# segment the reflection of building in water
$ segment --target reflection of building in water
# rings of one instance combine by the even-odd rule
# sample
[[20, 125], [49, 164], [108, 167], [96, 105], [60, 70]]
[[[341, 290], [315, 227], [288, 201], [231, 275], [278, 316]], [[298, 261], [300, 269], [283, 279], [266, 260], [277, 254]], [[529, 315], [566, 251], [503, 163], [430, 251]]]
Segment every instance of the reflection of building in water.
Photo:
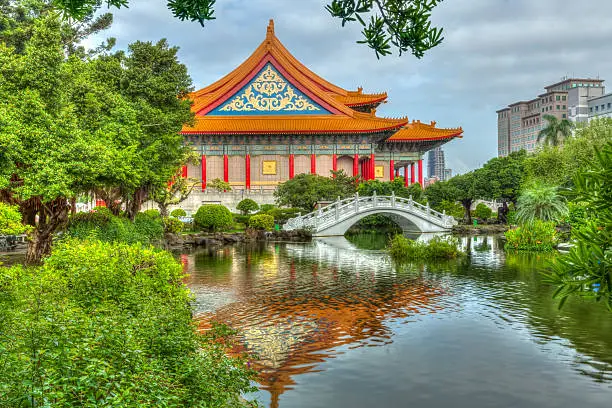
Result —
[[[261, 375], [260, 384], [272, 394], [272, 407], [277, 406], [279, 396], [293, 385], [295, 375], [316, 370], [317, 365], [338, 353], [337, 348], [343, 345], [357, 346], [390, 344], [392, 333], [389, 323], [419, 314], [436, 312], [444, 307], [437, 301], [445, 293], [438, 283], [427, 282], [417, 274], [395, 272], [381, 253], [359, 251], [344, 241], [345, 245], [333, 246], [329, 242], [315, 241], [313, 245], [285, 244], [277, 251], [268, 252], [276, 261], [265, 258], [254, 263], [253, 257], [249, 262], [246, 254], [235, 254], [234, 261], [242, 266], [242, 279], [250, 281], [233, 288], [239, 301], [220, 308], [213, 314], [202, 316], [203, 327], [210, 320], [224, 322], [239, 330], [242, 347], [236, 351], [247, 350], [259, 359], [254, 364]], [[263, 265], [276, 267], [276, 272], [270, 271]], [[241, 282], [234, 277], [233, 282]]]

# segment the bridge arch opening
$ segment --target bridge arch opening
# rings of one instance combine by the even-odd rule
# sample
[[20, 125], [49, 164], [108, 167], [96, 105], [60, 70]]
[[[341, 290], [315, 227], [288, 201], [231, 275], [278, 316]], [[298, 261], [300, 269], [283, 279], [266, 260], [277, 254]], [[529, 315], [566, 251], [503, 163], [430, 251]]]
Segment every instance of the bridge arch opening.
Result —
[[398, 223], [397, 217], [392, 214], [380, 213], [376, 213], [365, 216], [357, 221], [347, 229], [345, 235], [364, 233], [385, 233], [390, 234], [401, 233], [403, 230], [400, 220]]

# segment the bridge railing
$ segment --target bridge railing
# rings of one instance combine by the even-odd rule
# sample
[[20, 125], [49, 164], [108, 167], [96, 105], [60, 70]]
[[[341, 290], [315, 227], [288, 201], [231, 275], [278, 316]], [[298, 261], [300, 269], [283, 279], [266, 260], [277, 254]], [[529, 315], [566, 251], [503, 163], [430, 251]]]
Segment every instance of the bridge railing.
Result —
[[441, 227], [450, 228], [457, 223], [453, 217], [436, 211], [432, 209], [427, 205], [423, 205], [409, 198], [398, 197], [393, 194], [390, 196], [378, 196], [374, 194], [373, 196], [356, 196], [337, 201], [327, 206], [307, 214], [291, 219], [285, 224], [284, 228], [288, 230], [299, 229], [305, 229], [322, 230], [364, 211], [369, 211], [376, 208], [385, 209], [396, 209], [405, 211], [418, 216]]

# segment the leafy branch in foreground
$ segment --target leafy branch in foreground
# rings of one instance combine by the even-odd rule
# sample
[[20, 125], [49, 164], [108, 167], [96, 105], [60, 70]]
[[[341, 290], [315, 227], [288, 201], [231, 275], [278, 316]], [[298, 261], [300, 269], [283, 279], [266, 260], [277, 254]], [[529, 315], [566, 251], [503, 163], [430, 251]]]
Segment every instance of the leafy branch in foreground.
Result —
[[612, 141], [608, 141], [604, 148], [596, 153], [596, 159], [590, 167], [578, 173], [574, 178], [575, 187], [572, 192], [577, 201], [586, 203], [591, 217], [583, 227], [572, 230], [572, 237], [575, 245], [568, 254], [563, 256], [552, 266], [552, 270], [547, 276], [549, 282], [559, 286], [553, 297], [560, 299], [560, 308], [569, 296], [576, 296], [605, 302], [609, 310], [612, 311], [612, 205], [612, 185], [610, 181], [612, 177]]
[[[342, 27], [348, 22], [358, 21], [363, 27], [362, 33], [365, 39], [357, 42], [367, 45], [375, 51], [377, 58], [391, 54], [392, 45], [399, 50], [399, 56], [408, 51], [418, 58], [422, 58], [426, 51], [440, 44], [443, 40], [441, 28], [431, 26], [431, 11], [443, 0], [334, 0], [326, 8], [331, 15], [342, 20]], [[369, 15], [369, 23], [365, 21]]]
[[[443, 0], [334, 0], [325, 8], [333, 17], [342, 19], [342, 27], [348, 22], [358, 21], [363, 27], [362, 33], [363, 39], [357, 42], [366, 45], [374, 50], [378, 58], [392, 53], [392, 48], [396, 48], [400, 55], [409, 51], [418, 58], [422, 58], [426, 51], [438, 45], [443, 41], [442, 28], [432, 27], [430, 19], [432, 10]], [[215, 20], [214, 11], [216, 0], [167, 0], [167, 6], [174, 16], [182, 21], [196, 21], [203, 27], [207, 21]], [[53, 0], [54, 5], [67, 16], [80, 20], [90, 15], [103, 4], [117, 8], [128, 7], [130, 0]]]

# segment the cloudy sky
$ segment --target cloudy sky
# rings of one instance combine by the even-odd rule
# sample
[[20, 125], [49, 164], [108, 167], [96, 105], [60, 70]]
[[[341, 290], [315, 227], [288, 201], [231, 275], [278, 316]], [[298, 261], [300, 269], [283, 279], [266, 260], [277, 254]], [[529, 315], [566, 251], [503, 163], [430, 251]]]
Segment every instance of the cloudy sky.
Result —
[[[379, 116], [405, 116], [427, 122], [434, 120], [442, 127], [464, 127], [464, 138], [455, 140], [445, 146], [447, 166], [460, 173], [481, 165], [497, 154], [496, 110], [518, 100], [533, 98], [543, 91], [543, 86], [559, 81], [563, 76], [598, 77], [612, 81], [612, 0], [446, 0], [433, 11], [433, 23], [444, 28], [445, 41], [420, 60], [409, 54], [388, 56], [378, 60], [370, 49], [355, 42], [361, 38], [358, 25], [343, 27], [324, 10], [327, 0], [217, 0], [216, 18], [202, 29], [198, 23], [181, 22], [173, 18], [162, 0], [130, 0], [130, 9], [114, 10], [115, 22], [101, 37], [116, 37], [119, 49], [136, 40], [155, 41], [163, 37], [180, 47], [179, 58], [187, 67], [197, 90], [210, 84], [233, 69], [251, 54], [264, 38], [268, 19], [274, 18], [276, 35], [298, 59], [327, 80], [347, 89], [363, 86], [365, 92], [388, 91], [389, 102], [378, 109]], [[102, 38], [88, 40], [91, 45]]]

